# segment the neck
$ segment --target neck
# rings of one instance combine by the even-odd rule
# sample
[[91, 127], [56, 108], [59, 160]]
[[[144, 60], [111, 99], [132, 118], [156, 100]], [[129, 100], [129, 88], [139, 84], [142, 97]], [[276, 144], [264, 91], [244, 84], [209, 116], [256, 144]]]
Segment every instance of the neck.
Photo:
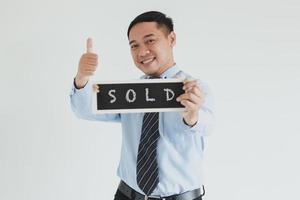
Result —
[[151, 76], [161, 76], [161, 74], [162, 74], [170, 68], [174, 66], [176, 64], [173, 60], [173, 62], [171, 62], [171, 64], [166, 65], [166, 66], [161, 68], [158, 72], [155, 73], [150, 75]]

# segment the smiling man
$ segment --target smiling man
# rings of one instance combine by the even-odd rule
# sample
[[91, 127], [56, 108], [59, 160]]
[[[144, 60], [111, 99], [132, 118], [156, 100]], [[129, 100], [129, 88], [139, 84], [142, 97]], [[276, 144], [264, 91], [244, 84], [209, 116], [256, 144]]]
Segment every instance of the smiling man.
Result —
[[[176, 36], [174, 32], [170, 30], [163, 26], [167, 25], [159, 25], [155, 22], [140, 22], [140, 23], [130, 26], [131, 29], [128, 33], [129, 42], [131, 49], [132, 56], [136, 66], [146, 74], [153, 76], [160, 76], [162, 73], [175, 64], [172, 49], [175, 44], [176, 40]], [[171, 22], [168, 26], [172, 26]]]
[[98, 56], [92, 50], [92, 41], [88, 38], [87, 45], [87, 53], [83, 54], [80, 60], [77, 74], [74, 80], [74, 85], [71, 95], [71, 103], [73, 111], [78, 117], [89, 120], [116, 121], [122, 123], [122, 146], [121, 157], [118, 169], [118, 175], [121, 180], [115, 196], [115, 200], [161, 199], [170, 200], [201, 200], [204, 193], [202, 166], [204, 143], [204, 138], [210, 130], [213, 124], [213, 107], [212, 97], [208, 88], [203, 82], [193, 80], [191, 76], [181, 70], [174, 60], [173, 49], [176, 43], [176, 35], [173, 29], [173, 20], [161, 12], [151, 11], [137, 16], [129, 25], [127, 34], [133, 60], [135, 64], [144, 74], [141, 79], [156, 78], [172, 78], [179, 77], [185, 79], [183, 88], [186, 92], [176, 99], [185, 107], [184, 113], [174, 112], [146, 113], [92, 114], [91, 99], [93, 90], [88, 80], [96, 70], [98, 62]]

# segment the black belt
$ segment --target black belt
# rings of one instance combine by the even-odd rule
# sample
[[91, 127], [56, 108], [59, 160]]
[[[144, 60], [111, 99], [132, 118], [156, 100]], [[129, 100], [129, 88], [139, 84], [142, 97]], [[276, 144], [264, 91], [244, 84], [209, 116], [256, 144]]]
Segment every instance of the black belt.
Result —
[[204, 186], [202, 192], [200, 188], [180, 194], [166, 197], [148, 196], [146, 196], [142, 194], [137, 192], [127, 185], [125, 182], [121, 181], [118, 188], [120, 192], [121, 192], [127, 197], [131, 199], [138, 200], [192, 200], [196, 198], [204, 195], [205, 193]]

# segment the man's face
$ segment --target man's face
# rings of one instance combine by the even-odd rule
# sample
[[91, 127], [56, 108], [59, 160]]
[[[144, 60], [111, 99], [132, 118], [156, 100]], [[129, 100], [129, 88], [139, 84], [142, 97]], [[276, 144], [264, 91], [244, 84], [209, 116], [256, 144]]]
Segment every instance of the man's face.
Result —
[[157, 28], [157, 22], [142, 22], [134, 25], [130, 31], [129, 36], [129, 43], [131, 48], [131, 52], [135, 65], [142, 71], [147, 75], [158, 76], [170, 67], [174, 65], [174, 62], [172, 50], [176, 42], [176, 37], [174, 32], [167, 34], [164, 28], [165, 27]]

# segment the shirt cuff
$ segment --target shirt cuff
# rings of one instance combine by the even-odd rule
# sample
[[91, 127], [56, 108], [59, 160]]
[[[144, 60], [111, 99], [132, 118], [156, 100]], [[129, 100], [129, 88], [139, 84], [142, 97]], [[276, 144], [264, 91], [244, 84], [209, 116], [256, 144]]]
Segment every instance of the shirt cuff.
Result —
[[86, 89], [90, 87], [88, 87], [89, 81], [85, 84], [83, 88], [78, 88], [75, 83], [75, 79], [74, 77], [70, 93], [70, 96], [73, 96], [75, 94], [83, 94], [88, 92], [87, 90], [89, 89]]
[[187, 124], [184, 118], [183, 119], [184, 124], [190, 127], [191, 128], [195, 126], [196, 125], [198, 121], [195, 121], [197, 122], [192, 125]]
[[75, 88], [75, 89], [79, 90], [82, 89], [87, 85], [88, 81], [86, 83], [82, 88], [80, 88], [76, 85], [75, 78], [73, 80], [73, 84]]

